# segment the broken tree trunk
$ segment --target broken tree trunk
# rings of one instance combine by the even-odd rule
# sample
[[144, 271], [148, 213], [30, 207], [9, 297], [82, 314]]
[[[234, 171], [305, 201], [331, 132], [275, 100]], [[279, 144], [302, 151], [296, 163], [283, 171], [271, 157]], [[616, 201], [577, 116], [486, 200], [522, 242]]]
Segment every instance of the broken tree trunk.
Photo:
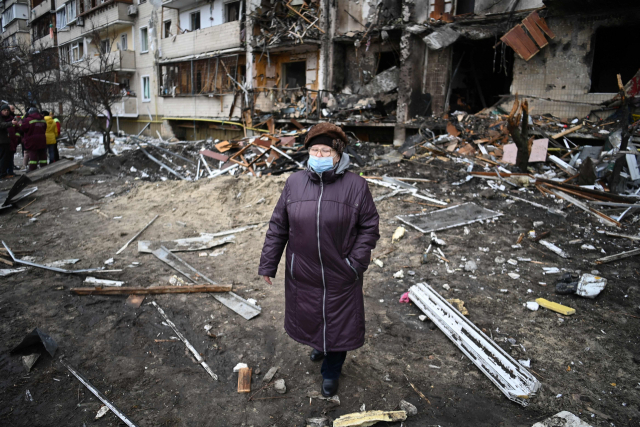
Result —
[[[516, 96], [515, 102], [507, 121], [508, 130], [518, 149], [516, 160], [516, 164], [522, 172], [527, 172], [529, 153], [528, 140], [529, 136], [528, 115], [528, 104], [526, 100], [519, 104], [518, 103], [518, 97]], [[522, 115], [518, 114], [517, 113], [520, 108], [522, 111]], [[522, 121], [521, 127], [519, 127], [519, 122]]]

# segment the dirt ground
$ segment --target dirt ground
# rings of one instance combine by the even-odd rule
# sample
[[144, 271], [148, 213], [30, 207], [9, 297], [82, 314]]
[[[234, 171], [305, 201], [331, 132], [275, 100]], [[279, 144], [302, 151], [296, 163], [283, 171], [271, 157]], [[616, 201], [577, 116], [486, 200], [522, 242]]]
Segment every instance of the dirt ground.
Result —
[[[434, 181], [417, 185], [452, 203], [471, 202], [504, 213], [501, 218], [438, 232], [449, 267], [439, 259], [421, 260], [430, 238], [408, 227], [404, 239], [391, 243], [391, 235], [400, 224], [395, 215], [435, 210], [406, 194], [379, 201], [381, 239], [373, 255], [384, 262], [382, 269], [372, 263], [365, 277], [366, 342], [363, 348], [348, 354], [339, 391], [340, 405], [307, 396], [320, 391], [320, 365], [309, 360], [309, 349], [291, 340], [284, 332], [284, 290], [281, 272], [270, 287], [257, 276], [259, 257], [269, 217], [287, 177], [220, 177], [212, 180], [151, 182], [134, 179], [131, 156], [125, 161], [110, 161], [109, 167], [83, 167], [63, 177], [64, 182], [40, 181], [30, 212], [45, 210], [34, 222], [13, 208], [0, 213], [0, 236], [13, 250], [26, 251], [39, 263], [79, 257], [74, 269], [100, 267], [111, 257], [118, 272], [89, 274], [100, 278], [125, 281], [128, 286], [167, 285], [176, 272], [150, 254], [138, 253], [135, 242], [119, 256], [114, 253], [158, 213], [160, 217], [141, 237], [145, 240], [171, 240], [253, 224], [259, 227], [240, 233], [221, 255], [201, 257], [195, 252], [179, 254], [184, 260], [218, 283], [231, 283], [240, 296], [256, 299], [263, 313], [248, 322], [206, 294], [148, 296], [138, 309], [125, 305], [125, 297], [72, 295], [68, 289], [82, 286], [85, 274], [67, 275], [35, 268], [0, 279], [0, 425], [13, 426], [92, 425], [111, 426], [123, 424], [112, 412], [94, 421], [101, 403], [58, 362], [62, 357], [81, 372], [138, 426], [306, 426], [305, 419], [324, 415], [331, 418], [365, 409], [394, 410], [403, 398], [417, 406], [418, 414], [405, 420], [404, 426], [527, 426], [566, 409], [593, 426], [640, 426], [640, 385], [638, 324], [640, 320], [639, 257], [594, 267], [593, 259], [631, 249], [634, 241], [604, 236], [605, 227], [577, 208], [557, 205], [569, 213], [566, 221], [522, 202], [511, 202], [477, 178], [456, 188], [450, 184], [465, 177], [461, 165], [436, 160], [425, 166], [408, 161], [362, 171], [367, 175], [420, 177]], [[461, 298], [470, 312], [469, 319], [516, 359], [531, 359], [531, 369], [543, 386], [527, 408], [508, 400], [437, 327], [417, 319], [421, 312], [412, 304], [402, 304], [397, 300], [414, 283], [426, 282], [447, 298]], [[569, 271], [598, 272], [610, 282], [595, 300], [554, 294], [554, 284], [560, 275], [544, 275], [541, 267], [555, 267]], [[54, 359], [43, 355], [28, 374], [17, 357], [8, 352], [36, 327], [48, 333], [60, 345]], [[155, 300], [199, 352], [220, 379], [214, 382], [179, 341], [166, 341], [175, 335], [150, 302]], [[549, 239], [572, 256], [564, 260], [526, 237], [518, 249], [512, 248], [521, 234], [533, 229], [533, 221], [542, 221], [536, 232], [551, 231]], [[576, 308], [575, 316], [562, 316], [548, 310], [528, 311], [522, 304], [541, 297]], [[252, 393], [238, 394], [234, 366], [241, 361], [253, 369]], [[284, 378], [288, 391], [282, 396], [270, 386], [248, 399], [261, 388], [263, 375], [273, 366], [279, 367], [275, 379]], [[536, 192], [511, 190], [513, 194], [549, 206], [554, 203]], [[623, 234], [638, 234], [638, 225], [626, 219]], [[514, 264], [495, 262], [496, 257], [532, 259]], [[388, 193], [387, 189], [370, 184], [374, 197]], [[473, 259], [478, 270], [466, 272], [463, 265]], [[428, 398], [426, 402], [410, 387], [409, 381]], [[84, 195], [63, 182], [79, 184]], [[399, 269], [405, 273], [402, 280], [392, 278]], [[581, 250], [583, 243], [594, 245], [596, 250]], [[516, 280], [507, 275], [514, 271], [521, 276]]]

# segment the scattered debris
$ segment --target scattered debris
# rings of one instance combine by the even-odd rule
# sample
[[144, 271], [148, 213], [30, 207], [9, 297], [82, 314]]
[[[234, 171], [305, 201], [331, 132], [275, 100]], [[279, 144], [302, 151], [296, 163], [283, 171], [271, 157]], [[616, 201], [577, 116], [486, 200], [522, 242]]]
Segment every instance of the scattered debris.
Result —
[[25, 267], [19, 267], [21, 268], [11, 269], [0, 269], [0, 277], [5, 277], [14, 274], [22, 272], [27, 270], [27, 268]]
[[481, 330], [459, 313], [441, 296], [432, 288], [423, 282], [410, 287], [409, 294], [411, 299], [442, 331], [468, 358], [511, 400], [524, 406], [528, 406], [528, 400], [540, 389], [540, 383], [516, 361], [500, 347], [487, 337]]
[[548, 309], [561, 314], [566, 315], [570, 315], [575, 314], [576, 310], [572, 308], [556, 303], [547, 300], [542, 298], [539, 298], [534, 301], [541, 306]]
[[403, 410], [399, 411], [368, 411], [343, 415], [334, 420], [333, 427], [349, 427], [353, 426], [362, 427], [367, 427], [379, 422], [393, 422], [406, 420], [408, 414]]
[[267, 372], [263, 378], [262, 382], [265, 383], [269, 383], [273, 378], [277, 372], [279, 368], [280, 367], [271, 367]]
[[102, 406], [97, 413], [95, 417], [95, 419], [99, 419], [108, 413], [110, 409], [106, 406]]
[[30, 266], [49, 270], [61, 273], [72, 274], [84, 273], [95, 272], [118, 272], [122, 270], [104, 270], [103, 268], [99, 268], [79, 270], [67, 270], [55, 267], [50, 267], [45, 265], [37, 264], [32, 262], [19, 259], [16, 258], [11, 250], [3, 240], [2, 243], [14, 262], [21, 264]]
[[[200, 293], [228, 292], [232, 289], [232, 285], [207, 284], [203, 285], [196, 284], [188, 286], [154, 286], [146, 288], [138, 287], [103, 288], [99, 286], [92, 288], [71, 288], [70, 291], [78, 295], [126, 295], [130, 294], [139, 295], [169, 294]], [[122, 286], [120, 285], [111, 285], [114, 286]]]
[[184, 343], [187, 348], [193, 355], [197, 361], [214, 380], [218, 380], [218, 376], [214, 373], [208, 365], [200, 355], [200, 353], [195, 349], [178, 329], [175, 325], [168, 317], [155, 301], [150, 302], [156, 307], [160, 314], [168, 325], [173, 329], [179, 339]]
[[122, 281], [119, 281], [100, 279], [94, 277], [88, 276], [87, 278], [86, 276], [84, 283], [87, 284], [99, 285], [95, 288], [102, 288], [103, 286], [114, 287], [122, 287], [122, 285], [126, 282]]
[[399, 240], [403, 237], [404, 237], [406, 230], [404, 227], [401, 226], [396, 229], [392, 236], [392, 243]]
[[251, 390], [251, 384], [252, 368], [244, 367], [239, 370], [237, 393], [249, 393]]
[[621, 253], [605, 257], [595, 260], [595, 264], [602, 264], [611, 262], [631, 257], [640, 254], [640, 248], [639, 248], [628, 251], [622, 252]]
[[144, 241], [138, 241], [138, 252], [147, 253], [152, 253], [154, 249], [153, 248], [165, 247], [169, 252], [193, 251], [201, 251], [209, 249], [229, 243], [235, 243], [235, 235], [226, 236], [219, 239], [209, 234], [203, 234], [199, 237], [189, 238], [158, 242]]
[[60, 362], [86, 387], [107, 407], [119, 418], [129, 427], [138, 427], [130, 420], [109, 401], [101, 392], [90, 383], [76, 370], [63, 359], [60, 359]]
[[591, 425], [584, 422], [579, 418], [575, 415], [567, 411], [562, 411], [542, 421], [536, 423], [531, 427], [556, 427], [560, 426], [565, 427], [591, 427]]
[[533, 302], [530, 301], [525, 304], [526, 308], [532, 311], [536, 311], [539, 309], [540, 305], [536, 302], [535, 301]]
[[287, 390], [284, 379], [279, 379], [274, 382], [274, 389], [280, 394], [285, 394]]
[[406, 412], [407, 416], [413, 416], [417, 415], [418, 412], [416, 406], [415, 406], [409, 402], [405, 401], [406, 400], [401, 400], [399, 404], [400, 409]]
[[426, 233], [465, 225], [484, 220], [495, 218], [503, 214], [496, 212], [478, 206], [472, 203], [465, 203], [465, 204], [444, 208], [439, 210], [423, 214], [398, 215], [397, 218], [404, 223], [411, 226], [422, 233]]
[[160, 216], [156, 215], [146, 226], [137, 233], [128, 241], [124, 244], [124, 246], [117, 251], [116, 254], [117, 255], [124, 251], [128, 246], [131, 243], [143, 233], [148, 227], [152, 225], [155, 220]]
[[469, 315], [469, 311], [467, 309], [464, 305], [465, 304], [463, 300], [457, 299], [447, 299], [446, 301], [448, 302], [456, 308], [461, 315], [467, 316]]
[[539, 240], [538, 243], [539, 243], [547, 248], [559, 256], [563, 258], [570, 258], [569, 254], [568, 254], [560, 248], [554, 244], [543, 239], [544, 240]]

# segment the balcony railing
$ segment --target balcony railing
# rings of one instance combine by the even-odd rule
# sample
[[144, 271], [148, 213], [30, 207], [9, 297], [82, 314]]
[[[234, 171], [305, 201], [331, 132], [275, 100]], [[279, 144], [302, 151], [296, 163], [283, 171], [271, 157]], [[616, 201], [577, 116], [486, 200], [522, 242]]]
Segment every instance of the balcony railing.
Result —
[[112, 108], [113, 116], [116, 117], [138, 117], [137, 98], [135, 97], [124, 97], [121, 101], [114, 104]]
[[185, 33], [162, 39], [161, 43], [162, 55], [163, 60], [169, 59], [233, 48], [241, 46], [240, 31], [240, 20], [213, 26], [198, 30]]

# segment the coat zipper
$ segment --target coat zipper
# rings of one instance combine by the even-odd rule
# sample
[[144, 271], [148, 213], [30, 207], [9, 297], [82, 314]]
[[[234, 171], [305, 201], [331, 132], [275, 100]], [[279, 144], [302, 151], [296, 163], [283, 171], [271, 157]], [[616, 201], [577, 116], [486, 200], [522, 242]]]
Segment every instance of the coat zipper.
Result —
[[321, 191], [318, 203], [317, 214], [317, 232], [318, 246], [319, 258], [321, 269], [322, 278], [323, 286], [323, 303], [322, 307], [323, 311], [323, 350], [326, 357], [326, 353], [327, 355], [326, 346], [326, 318], [325, 311], [326, 289], [325, 279], [324, 272], [323, 264], [321, 255], [320, 234], [320, 210], [321, 202], [323, 194], [323, 187], [322, 174], [319, 174], [321, 183]]
[[295, 254], [293, 254], [292, 257], [291, 265], [290, 269], [291, 277], [295, 280], [294, 274], [294, 270]]
[[345, 260], [349, 266], [353, 271], [356, 275], [356, 282], [359, 278], [359, 275], [357, 271], [352, 265], [349, 259], [347, 258], [345, 258]]

